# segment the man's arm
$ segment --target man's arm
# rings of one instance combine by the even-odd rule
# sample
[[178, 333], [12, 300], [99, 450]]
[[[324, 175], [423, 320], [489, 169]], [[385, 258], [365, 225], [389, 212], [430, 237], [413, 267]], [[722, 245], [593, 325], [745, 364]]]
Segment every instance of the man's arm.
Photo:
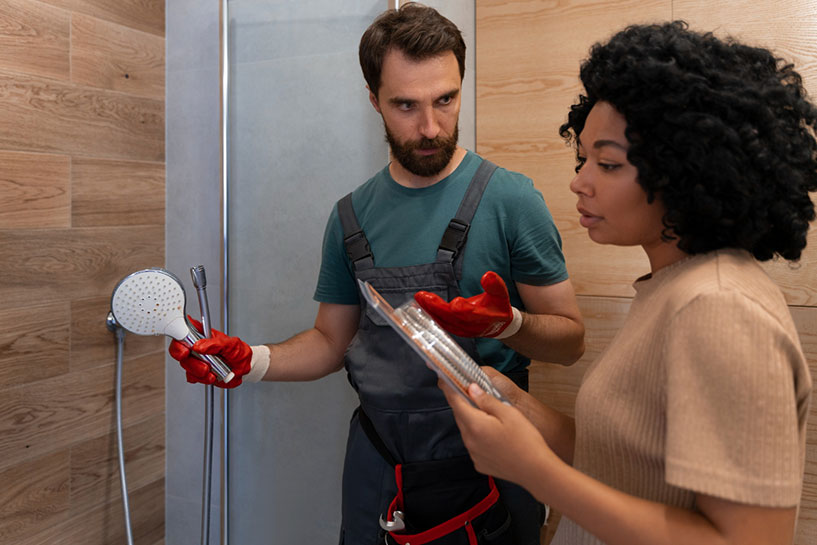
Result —
[[269, 349], [269, 367], [261, 380], [284, 381], [303, 381], [319, 379], [341, 369], [345, 351], [358, 329], [360, 310], [359, 305], [349, 305], [321, 303], [317, 315], [313, 328], [304, 331], [281, 343], [266, 345]]
[[516, 286], [526, 310], [522, 314], [522, 323], [518, 333], [501, 340], [507, 345], [523, 355], [535, 360], [566, 364], [572, 364], [584, 354], [584, 326], [570, 279], [555, 284], [546, 286], [536, 286], [517, 282]]

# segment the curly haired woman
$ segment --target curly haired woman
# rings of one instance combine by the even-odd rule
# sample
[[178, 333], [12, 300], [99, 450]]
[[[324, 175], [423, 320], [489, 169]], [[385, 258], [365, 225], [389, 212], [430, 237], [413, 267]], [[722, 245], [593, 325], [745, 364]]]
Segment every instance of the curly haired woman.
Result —
[[798, 72], [767, 50], [689, 30], [684, 22], [628, 27], [603, 44], [594, 45], [580, 72], [585, 91], [559, 132], [577, 148], [578, 167], [570, 188], [577, 196], [581, 224], [595, 243], [643, 247], [652, 271], [634, 282], [636, 294], [624, 325], [602, 355], [587, 370], [576, 400], [575, 420], [550, 409], [496, 374], [490, 374], [514, 404], [504, 406], [472, 385], [469, 391], [479, 410], [442, 384], [478, 470], [519, 483], [564, 515], [553, 544], [741, 544], [787, 544], [793, 541], [804, 468], [806, 418], [812, 389], [809, 372], [785, 298], [757, 263], [777, 257], [798, 261], [816, 211], [808, 193], [817, 190], [817, 110], [807, 97]]

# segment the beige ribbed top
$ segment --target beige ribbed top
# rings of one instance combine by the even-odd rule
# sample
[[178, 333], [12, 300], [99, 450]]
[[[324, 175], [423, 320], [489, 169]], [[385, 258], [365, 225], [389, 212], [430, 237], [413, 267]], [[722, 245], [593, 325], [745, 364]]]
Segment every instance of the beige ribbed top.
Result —
[[[805, 426], [811, 392], [811, 379], [793, 321], [781, 292], [749, 254], [738, 250], [724, 250], [687, 258], [634, 283], [637, 292], [626, 321], [605, 352], [587, 369], [576, 402], [576, 442], [574, 467], [615, 488], [638, 497], [694, 510], [694, 494], [698, 492], [743, 503], [782, 507], [799, 504], [805, 452]], [[602, 543], [569, 520], [562, 518], [553, 545], [586, 545]]]

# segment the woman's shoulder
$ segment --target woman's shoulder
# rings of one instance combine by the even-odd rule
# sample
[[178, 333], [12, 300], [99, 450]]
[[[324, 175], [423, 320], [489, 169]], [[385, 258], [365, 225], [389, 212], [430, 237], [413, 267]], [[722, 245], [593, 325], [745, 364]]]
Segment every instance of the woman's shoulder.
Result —
[[759, 263], [747, 251], [734, 249], [725, 249], [689, 257], [671, 276], [663, 287], [677, 313], [695, 301], [698, 307], [708, 307], [724, 313], [745, 312], [755, 312], [759, 314], [766, 314], [778, 321], [789, 323], [791, 319], [787, 304], [781, 291]]

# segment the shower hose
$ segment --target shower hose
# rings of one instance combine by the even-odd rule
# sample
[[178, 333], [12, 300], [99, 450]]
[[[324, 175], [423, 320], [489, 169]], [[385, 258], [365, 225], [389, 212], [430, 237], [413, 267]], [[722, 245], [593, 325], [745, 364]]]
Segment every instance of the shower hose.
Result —
[[[122, 375], [124, 351], [125, 330], [117, 324], [113, 314], [109, 312], [106, 322], [107, 328], [114, 333], [117, 346], [116, 355], [115, 400], [118, 461], [124, 514], [127, 545], [134, 545], [124, 458], [122, 407]], [[209, 539], [212, 463], [213, 437], [214, 387], [210, 385], [205, 388], [205, 417], [204, 460], [202, 516], [201, 541], [202, 545], [209, 545]]]

